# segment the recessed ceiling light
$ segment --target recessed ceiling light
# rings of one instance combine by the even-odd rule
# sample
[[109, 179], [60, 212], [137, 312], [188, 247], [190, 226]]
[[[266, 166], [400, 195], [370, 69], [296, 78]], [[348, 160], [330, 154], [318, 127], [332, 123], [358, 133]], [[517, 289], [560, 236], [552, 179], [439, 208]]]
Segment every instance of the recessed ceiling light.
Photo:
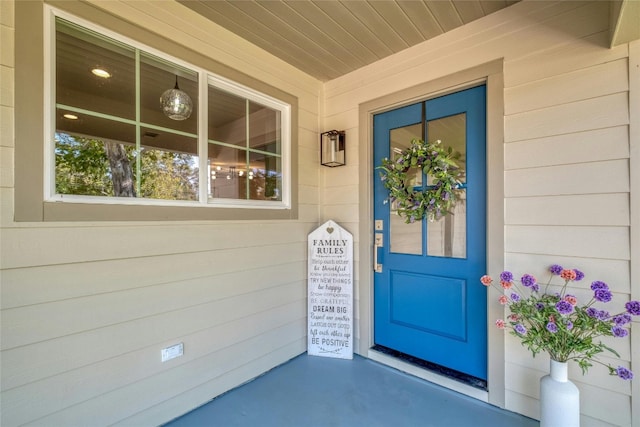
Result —
[[71, 120], [78, 120], [78, 116], [74, 114], [67, 113], [62, 116], [65, 118]]
[[95, 75], [102, 78], [110, 78], [111, 76], [111, 74], [106, 70], [102, 68], [97, 67], [90, 70]]

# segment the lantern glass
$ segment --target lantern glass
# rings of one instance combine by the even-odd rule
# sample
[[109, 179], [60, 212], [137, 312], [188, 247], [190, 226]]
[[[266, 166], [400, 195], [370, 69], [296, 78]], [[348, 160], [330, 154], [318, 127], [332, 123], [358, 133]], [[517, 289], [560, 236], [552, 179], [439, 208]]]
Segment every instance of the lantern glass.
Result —
[[179, 89], [177, 75], [176, 77], [175, 88], [164, 91], [160, 98], [160, 103], [164, 114], [171, 119], [180, 121], [188, 119], [192, 113], [193, 105], [191, 98], [187, 93]]
[[321, 134], [321, 164], [325, 166], [331, 167], [344, 166], [346, 163], [345, 137], [345, 132], [343, 131], [332, 130]]

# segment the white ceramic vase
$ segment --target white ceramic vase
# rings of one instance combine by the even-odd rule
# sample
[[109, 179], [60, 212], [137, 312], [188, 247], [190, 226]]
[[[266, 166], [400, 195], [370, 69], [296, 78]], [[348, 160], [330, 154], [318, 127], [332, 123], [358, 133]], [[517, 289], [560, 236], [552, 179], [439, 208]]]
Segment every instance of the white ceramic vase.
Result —
[[541, 409], [540, 422], [540, 427], [579, 427], [580, 423], [580, 407], [579, 390], [572, 382], [568, 380], [568, 366], [567, 362], [558, 362], [551, 359], [550, 368], [550, 374], [541, 378], [540, 383], [540, 405]]

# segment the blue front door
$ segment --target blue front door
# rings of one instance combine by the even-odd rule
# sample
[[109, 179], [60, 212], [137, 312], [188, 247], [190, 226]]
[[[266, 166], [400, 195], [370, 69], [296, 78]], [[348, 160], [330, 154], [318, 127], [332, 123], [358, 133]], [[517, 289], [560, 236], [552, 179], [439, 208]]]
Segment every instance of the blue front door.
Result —
[[[406, 149], [414, 137], [431, 142], [437, 140], [461, 153], [460, 164], [466, 170], [462, 201], [458, 202], [453, 213], [433, 222], [425, 220], [407, 224], [393, 211], [394, 207], [387, 199], [388, 193], [382, 184], [377, 170], [374, 176], [374, 213], [376, 237], [382, 244], [377, 253], [381, 271], [374, 273], [374, 330], [375, 344], [485, 380], [487, 376], [487, 342], [486, 289], [477, 282], [486, 270], [486, 118], [485, 86], [480, 86], [418, 103], [374, 116], [374, 167], [380, 166], [383, 158], [390, 158]], [[413, 186], [427, 186], [430, 178], [418, 172], [410, 180]]]

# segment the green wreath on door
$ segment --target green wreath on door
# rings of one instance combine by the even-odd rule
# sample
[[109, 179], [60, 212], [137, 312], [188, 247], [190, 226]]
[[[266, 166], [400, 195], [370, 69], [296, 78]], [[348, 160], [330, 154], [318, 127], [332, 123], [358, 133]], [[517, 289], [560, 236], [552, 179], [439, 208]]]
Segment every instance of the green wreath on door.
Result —
[[[385, 203], [390, 202], [396, 210], [396, 213], [404, 219], [406, 223], [412, 223], [426, 217], [431, 223], [452, 212], [462, 193], [462, 180], [464, 176], [464, 170], [458, 167], [457, 159], [461, 156], [450, 147], [446, 149], [442, 147], [440, 140], [428, 143], [420, 139], [413, 139], [409, 148], [394, 159], [385, 158], [377, 169], [381, 169], [380, 176], [384, 186], [390, 193]], [[422, 187], [415, 187], [407, 180], [408, 172], [413, 169], [419, 169], [433, 180], [430, 185]]]

